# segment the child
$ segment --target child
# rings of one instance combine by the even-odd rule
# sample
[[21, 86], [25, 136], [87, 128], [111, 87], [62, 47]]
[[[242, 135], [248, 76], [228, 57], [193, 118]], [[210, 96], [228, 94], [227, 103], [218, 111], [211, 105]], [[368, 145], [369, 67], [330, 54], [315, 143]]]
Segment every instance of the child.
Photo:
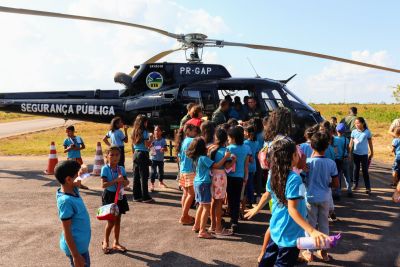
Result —
[[200, 127], [201, 133], [201, 134], [207, 145], [207, 148], [211, 146], [213, 144], [213, 140], [215, 131], [215, 126], [214, 122], [210, 121], [203, 121]]
[[[331, 126], [333, 130], [336, 129], [337, 125], [338, 125], [337, 121], [337, 117], [333, 116], [332, 115], [330, 122]], [[332, 133], [335, 135], [336, 135], [336, 132]]]
[[336, 191], [336, 195], [340, 196], [340, 193], [342, 185], [342, 178], [344, 175], [347, 191], [347, 196], [352, 198], [351, 180], [349, 172], [348, 149], [349, 141], [344, 135], [346, 131], [346, 127], [344, 123], [339, 123], [336, 128], [337, 136], [334, 136], [333, 143], [334, 148], [336, 152], [336, 156], [335, 160], [338, 172], [339, 182], [339, 186]]
[[[154, 183], [158, 175], [159, 182], [159, 186], [163, 188], [167, 188], [163, 181], [164, 177], [164, 154], [167, 150], [167, 145], [166, 141], [162, 136], [162, 130], [160, 126], [155, 126], [154, 131], [154, 135], [155, 139], [153, 141], [151, 145], [150, 151], [152, 152], [151, 155], [151, 159], [152, 163], [151, 168], [151, 191], [154, 191]], [[158, 174], [157, 171], [157, 167], [158, 169]]]
[[210, 169], [214, 168], [217, 169], [223, 166], [226, 160], [230, 157], [230, 153], [226, 150], [224, 157], [217, 163], [210, 159], [207, 155], [207, 149], [205, 141], [200, 137], [193, 139], [187, 151], [187, 156], [195, 162], [196, 168], [196, 175], [194, 181], [195, 192], [196, 196], [196, 200], [199, 204], [199, 207], [196, 213], [196, 217], [195, 222], [193, 229], [195, 231], [199, 230], [198, 237], [207, 239], [214, 238], [211, 234], [207, 232], [206, 228], [207, 220], [210, 214], [211, 194], [211, 184]]
[[90, 218], [84, 203], [79, 193], [78, 188], [74, 186], [74, 181], [77, 177], [80, 166], [76, 161], [67, 160], [59, 163], [55, 168], [55, 177], [61, 183], [61, 188], [57, 190], [57, 202], [58, 214], [61, 221], [63, 230], [60, 239], [60, 247], [70, 260], [71, 266], [90, 266], [89, 245], [91, 237], [91, 233]]
[[[226, 173], [225, 168], [229, 169], [235, 162], [235, 158], [230, 162], [226, 162], [224, 167], [220, 167], [219, 169], [212, 169], [212, 198], [210, 215], [211, 219], [211, 224], [210, 228], [212, 232], [213, 230], [217, 236], [224, 236], [231, 235], [232, 232], [222, 227], [222, 208], [223, 202], [226, 196], [227, 184], [227, 177]], [[209, 156], [214, 162], [218, 162], [223, 159], [227, 150], [226, 148], [227, 138], [227, 133], [222, 127], [218, 127], [214, 137], [215, 145], [209, 149]]]
[[115, 221], [108, 221], [105, 228], [105, 232], [104, 239], [102, 243], [102, 249], [104, 254], [109, 254], [111, 250], [109, 247], [109, 237], [112, 230], [114, 227], [114, 242], [112, 248], [112, 250], [121, 252], [125, 252], [126, 248], [119, 243], [120, 228], [121, 222], [121, 215], [126, 213], [126, 211], [129, 211], [129, 208], [126, 196], [123, 193], [123, 188], [129, 184], [124, 167], [118, 165], [119, 160], [120, 156], [120, 151], [118, 146], [113, 145], [106, 151], [107, 164], [103, 166], [101, 170], [102, 188], [104, 188], [102, 196], [102, 204], [105, 205], [114, 203], [116, 191], [119, 185], [120, 188], [117, 205], [119, 210], [119, 214]]
[[80, 150], [85, 149], [85, 145], [81, 137], [77, 136], [75, 136], [75, 130], [74, 126], [71, 125], [66, 128], [67, 138], [65, 139], [63, 144], [64, 148], [64, 153], [67, 153], [68, 157], [68, 161], [69, 160], [77, 161], [81, 166], [83, 163], [81, 156]]
[[[118, 163], [119, 166], [121, 166], [125, 167], [125, 158], [124, 143], [128, 143], [128, 137], [127, 130], [129, 128], [125, 125], [120, 117], [116, 117], [111, 120], [110, 127], [110, 129], [103, 139], [103, 142], [108, 146], [115, 145], [119, 147], [121, 153], [120, 157], [120, 161]], [[124, 133], [119, 129], [123, 128], [124, 129]], [[111, 139], [111, 143], [107, 140], [110, 138]]]
[[395, 188], [396, 188], [397, 185], [399, 180], [400, 174], [400, 127], [396, 127], [394, 131], [395, 137], [392, 142], [392, 152], [394, 153], [395, 157], [392, 169], [393, 171], [392, 175], [393, 177], [392, 187]]
[[246, 191], [247, 201], [250, 205], [254, 203], [254, 178], [256, 170], [256, 158], [257, 160], [256, 154], [258, 153], [259, 149], [259, 145], [256, 138], [255, 128], [253, 126], [249, 126], [245, 128], [244, 129], [244, 135], [246, 139], [243, 143], [248, 146], [251, 150], [248, 171], [248, 180], [246, 184]]
[[328, 236], [318, 231], [314, 228], [305, 220], [307, 213], [305, 199], [305, 187], [300, 176], [293, 172], [291, 168], [295, 167], [299, 159], [295, 143], [289, 138], [282, 138], [274, 142], [272, 150], [270, 165], [271, 177], [267, 182], [267, 191], [271, 193], [272, 199], [272, 216], [270, 220], [270, 231], [271, 239], [261, 260], [259, 266], [295, 266], [299, 254], [299, 250], [296, 246], [296, 242], [297, 238], [304, 236], [304, 231], [314, 238], [317, 246], [321, 246], [325, 245], [325, 241]]
[[228, 173], [228, 184], [227, 188], [228, 198], [228, 204], [230, 209], [231, 217], [231, 229], [234, 234], [238, 231], [238, 223], [240, 206], [240, 202], [242, 187], [244, 183], [248, 178], [248, 167], [249, 163], [248, 148], [244, 143], [244, 137], [243, 128], [238, 126], [234, 126], [228, 130], [228, 139], [229, 145], [227, 148], [230, 153], [236, 158], [235, 170]]
[[153, 141], [153, 136], [149, 134], [147, 129], [148, 123], [148, 118], [144, 115], [138, 115], [135, 120], [133, 127], [132, 136], [132, 140], [134, 153], [133, 158], [134, 175], [133, 194], [133, 201], [148, 203], [154, 201], [150, 196], [148, 192], [149, 166], [151, 165], [149, 155], [149, 149], [148, 149]]
[[312, 155], [313, 149], [312, 151], [311, 144], [311, 138], [314, 133], [318, 131], [319, 125], [315, 125], [315, 126], [310, 127], [305, 130], [304, 136], [307, 142], [300, 144], [300, 148], [302, 152], [306, 155], [307, 158], [310, 158]]
[[183, 225], [190, 225], [194, 223], [194, 217], [189, 215], [189, 210], [193, 202], [195, 196], [193, 184], [195, 175], [195, 171], [192, 160], [186, 156], [186, 152], [194, 138], [199, 134], [200, 130], [198, 127], [192, 124], [186, 124], [183, 131], [184, 135], [186, 136], [183, 141], [178, 152], [179, 165], [180, 177], [180, 185], [183, 189], [183, 193], [181, 201], [182, 209], [182, 214], [179, 222]]
[[[371, 189], [368, 170], [369, 161], [373, 158], [373, 152], [372, 135], [367, 126], [365, 120], [361, 117], [357, 117], [355, 121], [355, 125], [356, 129], [352, 131], [351, 135], [350, 146], [349, 144], [350, 150], [353, 154], [353, 158], [355, 166], [354, 171], [354, 183], [353, 190], [356, 190], [358, 188], [360, 165], [361, 165], [367, 195], [371, 194]], [[368, 157], [368, 146], [370, 150], [370, 154]]]
[[[337, 169], [334, 161], [324, 156], [325, 152], [329, 145], [329, 137], [326, 133], [316, 132], [311, 139], [311, 145], [313, 149], [313, 157], [307, 159], [308, 172], [306, 178], [307, 206], [308, 222], [314, 229], [318, 224], [318, 230], [327, 235], [329, 235], [329, 219], [328, 219], [330, 207], [330, 200], [332, 195], [330, 187], [334, 188], [338, 187]], [[330, 260], [330, 259], [326, 250], [319, 250], [318, 253], [321, 259], [326, 262]], [[313, 257], [312, 252], [308, 251], [303, 251], [303, 257], [308, 261], [312, 261]]]

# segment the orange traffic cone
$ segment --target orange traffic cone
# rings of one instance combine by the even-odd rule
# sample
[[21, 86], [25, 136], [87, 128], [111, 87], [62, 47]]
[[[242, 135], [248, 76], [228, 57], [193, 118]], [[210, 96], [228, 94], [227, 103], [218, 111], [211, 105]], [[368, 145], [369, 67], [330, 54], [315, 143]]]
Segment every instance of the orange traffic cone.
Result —
[[101, 169], [104, 164], [104, 159], [102, 151], [101, 144], [99, 141], [97, 144], [96, 151], [95, 160], [94, 162], [92, 175], [97, 176], [99, 176], [101, 172]]
[[48, 162], [48, 166], [44, 173], [48, 175], [53, 175], [54, 173], [54, 169], [58, 161], [55, 144], [54, 141], [52, 141], [50, 146], [50, 150]]

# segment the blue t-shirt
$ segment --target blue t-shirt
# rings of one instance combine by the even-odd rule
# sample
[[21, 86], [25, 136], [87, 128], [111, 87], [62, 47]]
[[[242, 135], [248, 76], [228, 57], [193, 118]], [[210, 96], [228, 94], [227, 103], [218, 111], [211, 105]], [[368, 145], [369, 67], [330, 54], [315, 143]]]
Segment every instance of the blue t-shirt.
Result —
[[194, 179], [194, 183], [196, 184], [200, 184], [204, 183], [211, 184], [210, 169], [214, 163], [215, 162], [206, 156], [200, 156], [197, 161], [196, 168], [196, 175]]
[[[80, 196], [78, 188], [74, 188], [75, 195], [65, 193], [61, 192], [61, 189], [58, 189], [56, 194], [58, 213], [59, 219], [63, 221], [71, 219], [71, 228], [70, 228], [74, 242], [79, 253], [82, 254], [88, 252], [89, 245], [91, 237], [91, 233], [90, 218], [84, 203]], [[68, 256], [72, 255], [71, 254], [65, 239], [64, 232], [62, 232], [60, 236], [60, 240], [59, 244], [61, 249]]]
[[334, 149], [335, 148], [331, 145], [329, 145], [325, 152], [324, 156], [327, 158], [328, 158], [334, 161], [336, 157]]
[[167, 147], [166, 139], [162, 138], [158, 140], [155, 139], [152, 143], [152, 145], [151, 152], [152, 150], [151, 156], [151, 160], [158, 161], [163, 161], [164, 159], [164, 152], [161, 150]]
[[125, 136], [123, 132], [119, 129], [117, 129], [113, 131], [110, 130], [106, 135], [106, 137], [111, 139], [111, 144], [113, 145], [117, 145], [119, 147], [124, 147], [124, 142]]
[[305, 154], [307, 158], [310, 158], [312, 156], [313, 150], [310, 143], [309, 142], [305, 142], [305, 143], [300, 144], [300, 150]]
[[[272, 216], [270, 220], [270, 231], [272, 240], [279, 246], [286, 247], [295, 247], [296, 245], [297, 238], [305, 236], [304, 230], [293, 220], [289, 214], [287, 206], [279, 202], [271, 187], [271, 179], [268, 179], [267, 184], [267, 191], [271, 193], [272, 201]], [[307, 213], [305, 200], [306, 190], [301, 178], [301, 177], [291, 170], [287, 178], [285, 193], [285, 198], [288, 200], [298, 200], [297, 209], [303, 218], [306, 219]]]
[[[118, 173], [117, 169], [113, 169], [107, 164], [102, 167], [100, 176], [103, 178], [104, 178], [108, 181], [106, 182], [110, 182], [113, 180], [117, 179], [119, 174]], [[106, 190], [107, 190], [111, 192], [116, 192], [117, 188], [117, 183], [106, 188]], [[119, 169], [122, 175], [122, 176], [126, 177], [126, 172], [123, 166], [118, 166]]]
[[346, 157], [348, 156], [348, 151], [349, 139], [344, 136], [334, 136], [333, 143], [333, 145], [336, 151], [336, 157], [334, 158], [341, 160]]
[[308, 172], [306, 176], [305, 182], [307, 190], [307, 202], [311, 203], [324, 202], [329, 200], [331, 196], [330, 185], [333, 176], [334, 177], [338, 175], [336, 164], [333, 160], [323, 157], [313, 157], [307, 159]]
[[[224, 157], [227, 150], [227, 148], [225, 147], [220, 147], [215, 154], [214, 162], [218, 162], [221, 161]], [[223, 166], [221, 167], [220, 168], [220, 169], [224, 169], [224, 166]]]
[[194, 163], [193, 165], [193, 160], [187, 157], [186, 152], [194, 138], [188, 137], [187, 137], [183, 140], [179, 154], [180, 164], [179, 163], [180, 169], [180, 173], [191, 173], [195, 172]]
[[236, 165], [235, 172], [232, 172], [228, 173], [229, 178], [230, 177], [236, 177], [244, 179], [245, 173], [244, 173], [246, 157], [248, 157], [249, 153], [250, 153], [249, 148], [247, 145], [240, 145], [232, 144], [227, 147], [227, 148], [230, 152], [232, 154], [236, 156]]
[[250, 164], [249, 162], [249, 167], [248, 169], [249, 173], [253, 173], [256, 172], [256, 163], [257, 159], [256, 155], [258, 152], [259, 151], [258, 147], [258, 142], [256, 141], [245, 140], [244, 143], [246, 145], [250, 148], [251, 153], [249, 154], [252, 156], [253, 160]]
[[143, 130], [143, 139], [141, 143], [138, 143], [134, 145], [134, 150], [137, 151], [143, 151], [147, 152], [149, 151], [147, 147], [145, 145], [145, 141], [149, 139], [149, 135], [146, 129], [144, 132]]
[[357, 129], [356, 129], [351, 132], [351, 137], [353, 140], [354, 146], [353, 153], [359, 155], [368, 155], [368, 139], [371, 139], [372, 135], [370, 131], [367, 129], [366, 129], [363, 131], [362, 132]]
[[[82, 138], [78, 136], [74, 136], [76, 137], [69, 138], [69, 137], [65, 139], [63, 144], [64, 148], [66, 148], [71, 145], [74, 144], [76, 148], [77, 147], [81, 148], [84, 143]], [[80, 150], [71, 150], [67, 152], [67, 157], [73, 159], [77, 158], [81, 158], [81, 154]]]
[[395, 149], [395, 160], [400, 160], [400, 138], [395, 138], [394, 140], [393, 138], [392, 145]]

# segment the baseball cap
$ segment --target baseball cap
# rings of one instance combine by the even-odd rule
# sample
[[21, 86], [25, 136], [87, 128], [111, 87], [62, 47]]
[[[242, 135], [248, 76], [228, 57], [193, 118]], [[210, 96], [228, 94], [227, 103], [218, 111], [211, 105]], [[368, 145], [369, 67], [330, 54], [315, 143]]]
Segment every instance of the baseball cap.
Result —
[[336, 128], [336, 131], [342, 133], [346, 131], [346, 125], [343, 123], [339, 123]]

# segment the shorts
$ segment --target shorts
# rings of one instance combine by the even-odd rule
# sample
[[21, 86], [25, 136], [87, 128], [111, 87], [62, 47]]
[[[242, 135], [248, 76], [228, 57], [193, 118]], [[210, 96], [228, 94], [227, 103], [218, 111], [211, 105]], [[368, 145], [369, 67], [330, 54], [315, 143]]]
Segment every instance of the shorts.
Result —
[[396, 158], [392, 166], [392, 170], [393, 172], [397, 172], [398, 175], [400, 175], [400, 160], [396, 160]]
[[[116, 192], [112, 192], [108, 190], [104, 190], [102, 196], [102, 205], [106, 205], [114, 203], [115, 197]], [[127, 199], [125, 195], [124, 194], [122, 200], [118, 200], [118, 202], [117, 203], [120, 214], [125, 214], [128, 210], [129, 212], [129, 207]]]
[[75, 161], [79, 163], [81, 166], [83, 163], [83, 162], [82, 158], [67, 158], [67, 160]]
[[225, 170], [216, 169], [212, 169], [212, 185], [211, 189], [212, 197], [215, 199], [223, 199], [226, 197], [227, 181], [227, 176]]
[[194, 173], [181, 173], [180, 176], [179, 185], [184, 188], [186, 188], [192, 186], [193, 186], [194, 179], [196, 174]]
[[194, 184], [195, 196], [196, 202], [198, 202], [200, 204], [210, 204], [211, 202], [211, 184], [209, 183], [202, 183], [198, 184]]

